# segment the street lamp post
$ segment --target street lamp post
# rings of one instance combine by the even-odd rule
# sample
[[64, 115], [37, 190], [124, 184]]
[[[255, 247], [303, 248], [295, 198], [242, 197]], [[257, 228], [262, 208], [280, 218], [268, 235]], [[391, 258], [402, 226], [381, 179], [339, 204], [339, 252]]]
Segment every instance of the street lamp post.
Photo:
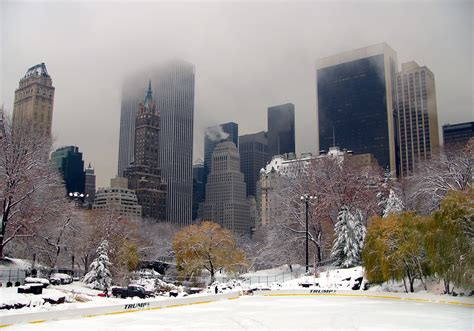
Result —
[[306, 241], [305, 245], [306, 247], [305, 261], [306, 269], [306, 273], [308, 273], [309, 269], [309, 248], [308, 244], [309, 240], [309, 236], [308, 219], [309, 201], [315, 198], [314, 196], [306, 194], [305, 194], [301, 196], [301, 200], [305, 200], [305, 213], [306, 229], [305, 227]]
[[[77, 207], [78, 207], [83, 203], [84, 195], [83, 193], [75, 192], [71, 192], [67, 195], [69, 196], [71, 200], [75, 201], [76, 208]], [[79, 202], [80, 200], [80, 204]]]

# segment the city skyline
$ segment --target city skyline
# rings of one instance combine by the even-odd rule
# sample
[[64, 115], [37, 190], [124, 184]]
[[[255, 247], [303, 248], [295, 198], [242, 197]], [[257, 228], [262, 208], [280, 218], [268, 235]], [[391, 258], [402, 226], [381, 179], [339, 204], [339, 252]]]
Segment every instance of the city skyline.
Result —
[[[287, 5], [241, 4], [204, 5], [204, 13], [198, 13], [198, 5], [145, 4], [136, 9], [129, 4], [116, 5], [108, 4], [31, 4], [6, 2], [0, 8], [4, 23], [2, 32], [4, 53], [2, 71], [1, 98], [7, 112], [12, 114], [14, 91], [27, 68], [45, 61], [56, 88], [53, 122], [53, 137], [57, 138], [54, 146], [73, 145], [79, 146], [85, 157], [85, 161], [94, 163], [99, 186], [103, 186], [116, 174], [119, 130], [121, 81], [127, 73], [137, 71], [171, 57], [180, 57], [196, 66], [196, 86], [194, 152], [193, 159], [202, 158], [205, 127], [231, 121], [239, 123], [241, 135], [265, 130], [266, 109], [272, 105], [290, 102], [295, 104], [296, 138], [297, 153], [317, 151], [317, 133], [314, 64], [318, 58], [382, 42], [386, 42], [397, 51], [399, 65], [412, 60], [428, 67], [435, 74], [439, 121], [439, 125], [472, 121], [472, 75], [466, 74], [472, 72], [472, 42], [470, 38], [472, 4], [457, 1], [457, 6], [450, 6], [446, 3], [412, 4], [393, 6], [389, 4], [346, 6], [319, 3]], [[190, 20], [186, 27], [196, 27], [203, 18], [215, 18], [215, 23], [187, 35], [186, 28], [168, 36], [160, 31], [172, 22], [168, 19], [157, 19], [160, 23], [142, 24], [119, 38], [123, 32], [120, 26], [117, 32], [113, 32], [126, 13], [132, 17], [144, 14], [143, 6], [163, 11], [149, 10], [160, 17], [183, 11], [180, 21]], [[32, 17], [39, 14], [48, 14], [49, 20], [39, 28], [38, 34], [59, 41], [55, 47], [50, 47], [48, 42], [30, 36]], [[150, 47], [143, 54], [125, 55], [130, 53], [121, 44], [129, 44], [132, 49], [154, 35], [163, 45], [162, 49]], [[318, 31], [328, 26], [334, 27], [334, 22], [313, 19], [325, 15], [336, 20], [347, 20], [345, 27], [333, 29], [330, 39]], [[277, 23], [283, 15], [296, 17], [282, 28]], [[422, 9], [426, 29], [414, 29]], [[68, 31], [59, 31], [67, 20], [79, 26]], [[100, 18], [107, 12], [112, 16], [109, 24], [102, 27]], [[376, 29], [380, 21], [390, 28], [383, 31]], [[242, 20], [243, 29], [235, 29], [236, 19]], [[355, 38], [340, 38], [350, 30]], [[401, 34], [399, 23], [402, 18], [405, 28]], [[174, 38], [182, 38], [185, 42], [173, 43]], [[80, 57], [74, 55], [78, 49], [84, 50]], [[250, 46], [252, 56], [244, 54]], [[405, 6], [410, 6], [417, 10], [407, 11]], [[349, 18], [352, 11], [358, 20]], [[362, 24], [359, 16], [366, 18]]]

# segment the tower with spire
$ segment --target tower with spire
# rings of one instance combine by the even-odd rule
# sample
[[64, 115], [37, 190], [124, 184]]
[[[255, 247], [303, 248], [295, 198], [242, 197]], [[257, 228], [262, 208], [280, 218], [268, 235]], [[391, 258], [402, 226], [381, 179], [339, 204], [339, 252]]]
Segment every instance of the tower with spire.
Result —
[[160, 140], [160, 115], [156, 108], [156, 104], [153, 98], [151, 79], [148, 84], [148, 89], [143, 100], [139, 105], [135, 120], [135, 134], [134, 159], [132, 163], [125, 171], [125, 175], [128, 179], [128, 188], [136, 191], [138, 200], [138, 204], [142, 206], [142, 213], [143, 217], [159, 220], [165, 220], [166, 214], [166, 185], [162, 182], [161, 175], [161, 170], [159, 166]]

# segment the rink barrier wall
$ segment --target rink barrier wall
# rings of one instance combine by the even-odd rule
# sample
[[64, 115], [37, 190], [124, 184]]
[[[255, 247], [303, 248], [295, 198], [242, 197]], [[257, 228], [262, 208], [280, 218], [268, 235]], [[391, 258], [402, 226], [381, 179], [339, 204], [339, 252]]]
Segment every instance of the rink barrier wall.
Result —
[[437, 296], [433, 295], [416, 293], [398, 293], [382, 292], [360, 291], [342, 291], [330, 289], [298, 289], [296, 290], [266, 290], [254, 291], [253, 295], [274, 297], [283, 296], [322, 296], [345, 297], [355, 297], [379, 299], [404, 300], [408, 301], [423, 302], [446, 304], [459, 305], [463, 306], [474, 307], [474, 298], [470, 297]]
[[12, 325], [22, 323], [28, 323], [33, 324], [51, 321], [84, 317], [86, 318], [100, 316], [123, 314], [141, 311], [154, 310], [200, 304], [204, 304], [222, 300], [239, 299], [239, 292], [232, 292], [232, 293], [192, 296], [159, 300], [148, 300], [136, 302], [125, 302], [122, 304], [116, 304], [104, 306], [99, 306], [40, 312], [36, 312], [16, 314], [0, 316], [0, 329]]

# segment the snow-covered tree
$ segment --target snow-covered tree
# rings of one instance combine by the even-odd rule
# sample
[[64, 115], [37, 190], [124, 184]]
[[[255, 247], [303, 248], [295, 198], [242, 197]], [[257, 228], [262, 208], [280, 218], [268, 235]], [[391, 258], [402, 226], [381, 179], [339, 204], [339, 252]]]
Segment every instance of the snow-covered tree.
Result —
[[331, 255], [335, 260], [334, 265], [346, 268], [355, 266], [360, 264], [360, 258], [366, 231], [365, 227], [362, 223], [362, 213], [356, 210], [354, 214], [345, 206], [340, 209], [338, 216], [338, 220], [335, 226], [335, 237], [332, 250]]
[[97, 255], [96, 259], [92, 262], [89, 268], [90, 271], [86, 274], [83, 281], [91, 288], [99, 290], [103, 290], [109, 288], [112, 282], [112, 278], [111, 273], [109, 269], [111, 265], [108, 255], [108, 244], [107, 240], [103, 240], [97, 249]]
[[445, 150], [441, 153], [432, 155], [430, 159], [424, 161], [419, 163], [416, 168], [413, 175], [408, 178], [407, 196], [406, 204], [412, 204], [406, 209], [416, 210], [424, 214], [428, 214], [440, 207], [441, 202], [449, 191], [464, 190], [472, 186], [474, 175], [474, 138], [471, 138], [464, 147]]
[[4, 258], [6, 246], [16, 239], [23, 238], [31, 238], [35, 236], [38, 228], [43, 226], [45, 221], [49, 220], [55, 215], [58, 201], [65, 196], [61, 184], [62, 180], [58, 172], [49, 165], [48, 156], [51, 149], [51, 139], [35, 130], [30, 129], [34, 126], [26, 120], [13, 124], [8, 117], [3, 114], [4, 109], [0, 108], [0, 258]]
[[383, 218], [384, 218], [391, 214], [396, 212], [400, 212], [404, 210], [404, 205], [401, 199], [396, 193], [393, 189], [390, 189], [389, 197], [386, 201], [385, 206], [383, 212]]

